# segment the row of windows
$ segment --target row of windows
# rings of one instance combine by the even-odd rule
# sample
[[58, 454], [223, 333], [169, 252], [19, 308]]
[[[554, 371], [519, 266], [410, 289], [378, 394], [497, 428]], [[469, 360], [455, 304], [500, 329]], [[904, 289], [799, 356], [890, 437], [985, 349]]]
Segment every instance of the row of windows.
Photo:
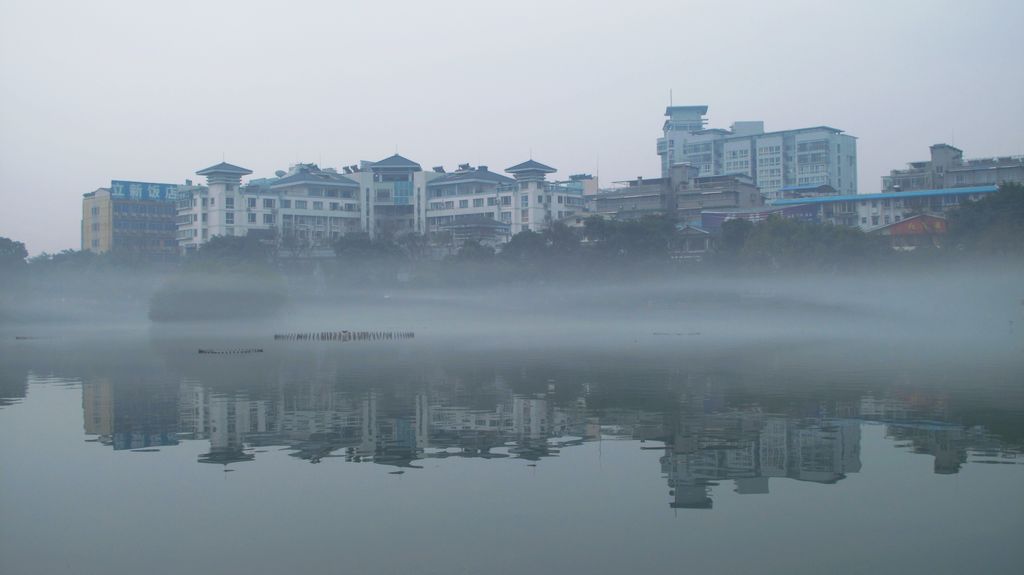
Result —
[[[880, 216], [871, 216], [872, 225], [880, 225]], [[886, 225], [893, 223], [893, 219], [887, 215], [881, 220]], [[865, 216], [860, 218], [861, 224], [866, 225], [869, 218]], [[902, 220], [902, 216], [895, 214], [894, 221], [898, 223]]]
[[[176, 230], [177, 226], [175, 222], [167, 221], [149, 221], [143, 220], [139, 221], [129, 220], [115, 220], [113, 226], [114, 230], [125, 231], [172, 231]], [[98, 224], [93, 224], [93, 231], [98, 231]]]
[[809, 174], [827, 172], [829, 167], [825, 164], [802, 164], [798, 166], [798, 173], [803, 174]]
[[[113, 203], [113, 212], [116, 214], [134, 214], [157, 215], [166, 215], [175, 213], [175, 204], [164, 202], [152, 202], [150, 203]], [[98, 216], [99, 212], [98, 207], [93, 207], [91, 213], [94, 216]]]
[[829, 148], [829, 144], [827, 140], [817, 140], [811, 141], [801, 142], [797, 144], [797, 152], [827, 152]]

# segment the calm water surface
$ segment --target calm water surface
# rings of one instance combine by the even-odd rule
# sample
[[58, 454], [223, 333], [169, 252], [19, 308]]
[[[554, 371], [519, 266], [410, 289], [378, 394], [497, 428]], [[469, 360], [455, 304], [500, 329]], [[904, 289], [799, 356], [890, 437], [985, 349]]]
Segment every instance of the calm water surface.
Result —
[[[150, 330], [99, 338], [74, 335], [0, 343], [0, 573], [593, 573], [654, 572], [1019, 573], [1024, 567], [1024, 396], [1021, 385], [1024, 363], [1019, 340], [962, 347], [916, 342], [866, 344], [819, 338], [723, 342], [695, 332], [645, 332], [548, 340], [419, 334], [414, 340], [385, 342], [273, 342], [262, 336], [207, 338]], [[196, 347], [263, 347], [260, 355], [198, 356]]]

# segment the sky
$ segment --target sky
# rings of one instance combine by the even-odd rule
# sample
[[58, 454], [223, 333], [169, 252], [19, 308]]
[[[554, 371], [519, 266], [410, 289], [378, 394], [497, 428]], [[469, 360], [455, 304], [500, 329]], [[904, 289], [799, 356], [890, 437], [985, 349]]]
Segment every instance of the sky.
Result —
[[1024, 3], [1018, 0], [702, 1], [537, 1], [241, 2], [0, 1], [0, 235], [25, 242], [30, 254], [80, 248], [81, 195], [118, 179], [181, 184], [200, 169], [224, 160], [254, 170], [253, 177], [266, 177], [299, 161], [336, 167], [401, 153], [426, 167], [469, 163], [501, 170], [531, 157], [559, 169], [558, 178], [581, 172], [598, 174], [602, 183], [660, 174], [656, 148], [671, 90], [675, 105], [709, 105], [709, 126], [726, 128], [735, 121], [763, 120], [768, 131], [827, 124], [858, 137], [859, 193], [878, 192], [882, 174], [928, 156], [931, 143], [953, 143], [971, 157], [1024, 154], [1024, 67], [1020, 63]]

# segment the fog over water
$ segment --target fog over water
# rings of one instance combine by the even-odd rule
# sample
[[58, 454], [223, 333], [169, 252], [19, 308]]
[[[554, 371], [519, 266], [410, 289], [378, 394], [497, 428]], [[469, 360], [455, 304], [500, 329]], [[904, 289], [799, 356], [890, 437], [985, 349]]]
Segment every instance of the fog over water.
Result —
[[[976, 263], [937, 269], [848, 274], [704, 274], [681, 280], [662, 276], [580, 284], [552, 281], [436, 287], [396, 285], [357, 289], [328, 288], [312, 276], [287, 279], [281, 310], [260, 318], [150, 322], [149, 297], [172, 279], [160, 274], [138, 280], [131, 298], [64, 281], [16, 295], [18, 319], [0, 326], [0, 462], [0, 569], [4, 572], [252, 572], [350, 570], [363, 573], [650, 572], [686, 567], [718, 571], [812, 572], [1013, 573], [1024, 558], [1015, 542], [1023, 526], [1024, 442], [1024, 270]], [[275, 339], [273, 335], [345, 331], [377, 334], [360, 339]], [[251, 279], [227, 284], [243, 299], [279, 283]], [[213, 295], [225, 279], [215, 274], [189, 282]], [[209, 313], [199, 292], [190, 305]], [[390, 332], [413, 332], [414, 338], [388, 338]]]

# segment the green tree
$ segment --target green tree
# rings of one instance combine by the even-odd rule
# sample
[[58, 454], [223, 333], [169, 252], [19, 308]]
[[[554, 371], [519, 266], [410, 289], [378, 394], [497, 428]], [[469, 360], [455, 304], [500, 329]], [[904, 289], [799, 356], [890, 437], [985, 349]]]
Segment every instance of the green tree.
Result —
[[544, 259], [547, 254], [547, 241], [542, 234], [529, 230], [525, 230], [514, 235], [509, 242], [504, 245], [501, 251], [501, 257], [507, 260], [523, 262], [528, 261], [536, 262]]
[[463, 261], [485, 262], [493, 260], [495, 255], [495, 251], [492, 247], [483, 245], [475, 241], [465, 241], [453, 259]]
[[774, 216], [752, 227], [740, 252], [740, 259], [744, 264], [754, 267], [782, 270], [795, 269], [841, 269], [880, 259], [890, 252], [883, 238], [868, 235], [857, 229], [825, 224], [819, 224]]
[[721, 236], [718, 243], [717, 250], [718, 254], [729, 260], [734, 260], [738, 257], [754, 228], [754, 224], [748, 220], [739, 218], [735, 218], [724, 222], [721, 227]]
[[0, 269], [5, 270], [9, 270], [22, 267], [26, 264], [26, 260], [28, 253], [24, 243], [4, 237], [0, 237]]
[[948, 214], [948, 246], [971, 253], [1024, 255], [1024, 183], [1002, 183], [997, 192], [988, 195], [977, 201], [964, 204]]

